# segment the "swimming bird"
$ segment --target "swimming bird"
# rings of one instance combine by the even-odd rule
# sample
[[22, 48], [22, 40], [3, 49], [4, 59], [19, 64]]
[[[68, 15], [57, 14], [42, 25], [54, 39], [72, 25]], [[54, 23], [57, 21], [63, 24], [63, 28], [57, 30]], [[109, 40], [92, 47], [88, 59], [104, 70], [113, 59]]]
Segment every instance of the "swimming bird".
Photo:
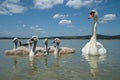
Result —
[[54, 51], [54, 54], [68, 54], [75, 53], [75, 49], [74, 48], [64, 47], [59, 47], [60, 43], [60, 39], [59, 38], [55, 38], [53, 42], [54, 43], [56, 43]]
[[13, 40], [14, 44], [14, 48], [11, 50], [6, 50], [5, 53], [7, 55], [28, 55], [30, 51], [30, 49], [26, 47], [20, 46], [22, 47], [17, 47], [18, 42], [18, 38], [14, 38]]
[[32, 42], [31, 39], [29, 39], [27, 40], [28, 46], [28, 47], [31, 51], [32, 46]]
[[15, 37], [13, 40], [14, 45], [13, 49], [16, 49], [18, 44], [18, 38]]
[[39, 47], [37, 47], [38, 37], [36, 36], [32, 36], [32, 39], [30, 39], [34, 42], [33, 43], [29, 56], [31, 57], [44, 55], [48, 55], [48, 50], [47, 52], [48, 48], [47, 50], [47, 43], [46, 45], [47, 39], [45, 39], [45, 48]]
[[48, 39], [44, 39], [44, 45], [46, 46], [42, 47], [36, 47], [35, 54], [36, 55], [45, 55], [49, 54], [50, 47], [49, 49], [48, 46]]
[[89, 42], [82, 48], [82, 52], [83, 54], [92, 55], [105, 55], [106, 54], [106, 50], [101, 43], [96, 40], [96, 32], [98, 17], [98, 12], [95, 10], [91, 10], [90, 15], [88, 18], [93, 18], [93, 22], [92, 35]]

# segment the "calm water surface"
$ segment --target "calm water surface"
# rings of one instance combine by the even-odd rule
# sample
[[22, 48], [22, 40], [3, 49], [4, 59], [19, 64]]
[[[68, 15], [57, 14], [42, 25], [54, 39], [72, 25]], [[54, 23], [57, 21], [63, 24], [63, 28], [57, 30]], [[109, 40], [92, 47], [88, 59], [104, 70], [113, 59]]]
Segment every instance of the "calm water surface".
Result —
[[[87, 43], [88, 40], [61, 40], [61, 42], [60, 46], [66, 46], [70, 47], [75, 48], [76, 51], [75, 54], [64, 55], [56, 56], [52, 54], [49, 55], [45, 57], [44, 56], [38, 57], [37, 57], [31, 62], [29, 61], [29, 57], [27, 56], [6, 56], [4, 53], [5, 49], [6, 50], [12, 49], [13, 45], [12, 40], [0, 40], [0, 80], [120, 80], [120, 40], [99, 40], [99, 42], [101, 42], [107, 50], [107, 55], [103, 57], [98, 57], [94, 56], [86, 57], [82, 56], [81, 50], [83, 46]], [[43, 46], [43, 40], [39, 40], [38, 46]], [[52, 40], [49, 40], [49, 45], [51, 45]], [[24, 42], [27, 40], [21, 40]]]

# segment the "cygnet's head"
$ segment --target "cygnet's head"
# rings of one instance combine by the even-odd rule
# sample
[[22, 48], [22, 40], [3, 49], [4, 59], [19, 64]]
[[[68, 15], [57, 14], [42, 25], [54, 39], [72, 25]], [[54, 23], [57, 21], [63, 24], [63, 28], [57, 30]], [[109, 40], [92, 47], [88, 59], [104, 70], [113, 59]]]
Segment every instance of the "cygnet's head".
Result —
[[60, 39], [59, 38], [55, 38], [53, 42], [54, 44], [55, 42], [57, 46], [58, 45], [60, 44]]
[[33, 37], [32, 35], [31, 41], [38, 41], [38, 36], [34, 35]]
[[18, 43], [18, 38], [14, 38], [13, 41], [14, 43]]
[[45, 40], [44, 38], [44, 42], [48, 42], [48, 41], [47, 37]]
[[47, 38], [45, 39], [44, 40], [45, 45], [48, 45], [48, 39]]

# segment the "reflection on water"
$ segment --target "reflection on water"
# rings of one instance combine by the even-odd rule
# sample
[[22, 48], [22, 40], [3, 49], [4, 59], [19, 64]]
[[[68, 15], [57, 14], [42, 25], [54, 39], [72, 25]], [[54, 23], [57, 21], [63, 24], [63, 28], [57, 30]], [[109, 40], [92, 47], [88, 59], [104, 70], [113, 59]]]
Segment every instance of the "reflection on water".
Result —
[[92, 80], [97, 80], [97, 75], [99, 72], [98, 67], [98, 63], [102, 61], [106, 61], [105, 60], [106, 55], [99, 56], [85, 55], [84, 53], [82, 54], [84, 58], [88, 61], [88, 63], [90, 66], [90, 71]]
[[55, 61], [55, 67], [60, 67], [60, 63], [59, 62], [60, 55], [54, 55]]
[[[75, 54], [62, 55], [58, 55], [50, 54], [47, 56], [43, 56], [30, 58], [29, 56], [6, 56], [4, 53], [5, 50], [9, 50], [13, 46], [11, 40], [1, 40], [0, 43], [1, 44], [0, 47], [1, 48], [0, 53], [0, 80], [120, 80], [120, 75], [119, 77], [120, 71], [120, 56], [119, 52], [120, 44], [120, 40], [99, 40], [103, 43], [107, 50], [107, 56], [90, 56], [82, 55], [81, 50], [84, 45], [87, 41], [88, 40], [62, 40], [61, 42], [61, 46], [74, 47], [76, 50]], [[44, 40], [39, 40], [40, 44], [39, 42], [38, 46], [43, 44], [44, 43], [40, 43]], [[52, 40], [49, 41], [52, 42]], [[25, 41], [27, 40], [22, 40]], [[51, 46], [50, 43], [49, 45]]]
[[17, 69], [18, 60], [17, 62], [17, 56], [12, 56], [13, 60], [13, 71], [15, 74], [18, 70]]
[[38, 67], [37, 66], [39, 62], [39, 58], [42, 58], [43, 62], [43, 63], [46, 67], [48, 64], [48, 56], [41, 56], [37, 57], [29, 57], [29, 62], [31, 69], [32, 74], [34, 72], [38, 72]]
[[31, 68], [31, 72], [34, 73], [38, 71], [37, 64], [37, 63], [34, 57], [29, 57], [29, 63]]
[[16, 68], [17, 66], [18, 61], [17, 60], [17, 56], [13, 56], [13, 68]]

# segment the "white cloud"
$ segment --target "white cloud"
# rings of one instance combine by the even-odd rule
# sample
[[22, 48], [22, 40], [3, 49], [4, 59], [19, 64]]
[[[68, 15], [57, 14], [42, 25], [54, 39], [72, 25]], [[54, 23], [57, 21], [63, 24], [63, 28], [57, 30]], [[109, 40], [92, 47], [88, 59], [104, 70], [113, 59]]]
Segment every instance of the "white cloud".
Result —
[[68, 0], [66, 4], [66, 6], [68, 6], [76, 9], [84, 6], [88, 6], [94, 3], [99, 3], [103, 1], [101, 0]]
[[73, 23], [71, 22], [73, 21], [64, 19], [60, 21], [59, 20], [59, 24], [63, 24], [61, 25], [68, 24], [66, 25], [71, 24]]
[[[57, 24], [66, 25], [72, 24], [72, 21], [70, 20], [64, 19], [70, 15], [57, 14], [56, 13], [53, 17], [53, 19], [60, 19], [59, 23]], [[71, 27], [71, 26], [70, 25], [70, 27]]]
[[35, 8], [42, 9], [47, 9], [51, 8], [56, 5], [61, 4], [63, 4], [64, 0], [34, 0], [34, 2]]
[[25, 27], [28, 25], [24, 24], [21, 26], [25, 28]]
[[105, 15], [101, 18], [100, 23], [107, 23], [109, 21], [115, 20], [116, 19], [116, 15], [114, 14], [107, 14]]
[[11, 35], [21, 34], [25, 34], [22, 32], [17, 32], [5, 31], [1, 31], [0, 34]]
[[80, 0], [68, 0], [68, 2], [66, 4], [67, 6], [75, 8], [78, 8], [82, 6], [82, 1]]
[[6, 0], [0, 4], [0, 14], [11, 14], [18, 13], [22, 13], [25, 9], [23, 6], [19, 5], [20, 1], [21, 0]]
[[65, 19], [63, 18], [68, 17], [68, 15], [59, 14], [55, 14], [53, 17], [55, 19]]
[[49, 32], [47, 32], [43, 29], [41, 28], [37, 25], [34, 27], [30, 27], [31, 30], [37, 33], [40, 33], [45, 34]]
[[8, 2], [17, 3], [21, 1], [19, 0], [6, 0], [6, 2]]
[[44, 29], [37, 27], [30, 27], [31, 30], [36, 31], [42, 31]]

